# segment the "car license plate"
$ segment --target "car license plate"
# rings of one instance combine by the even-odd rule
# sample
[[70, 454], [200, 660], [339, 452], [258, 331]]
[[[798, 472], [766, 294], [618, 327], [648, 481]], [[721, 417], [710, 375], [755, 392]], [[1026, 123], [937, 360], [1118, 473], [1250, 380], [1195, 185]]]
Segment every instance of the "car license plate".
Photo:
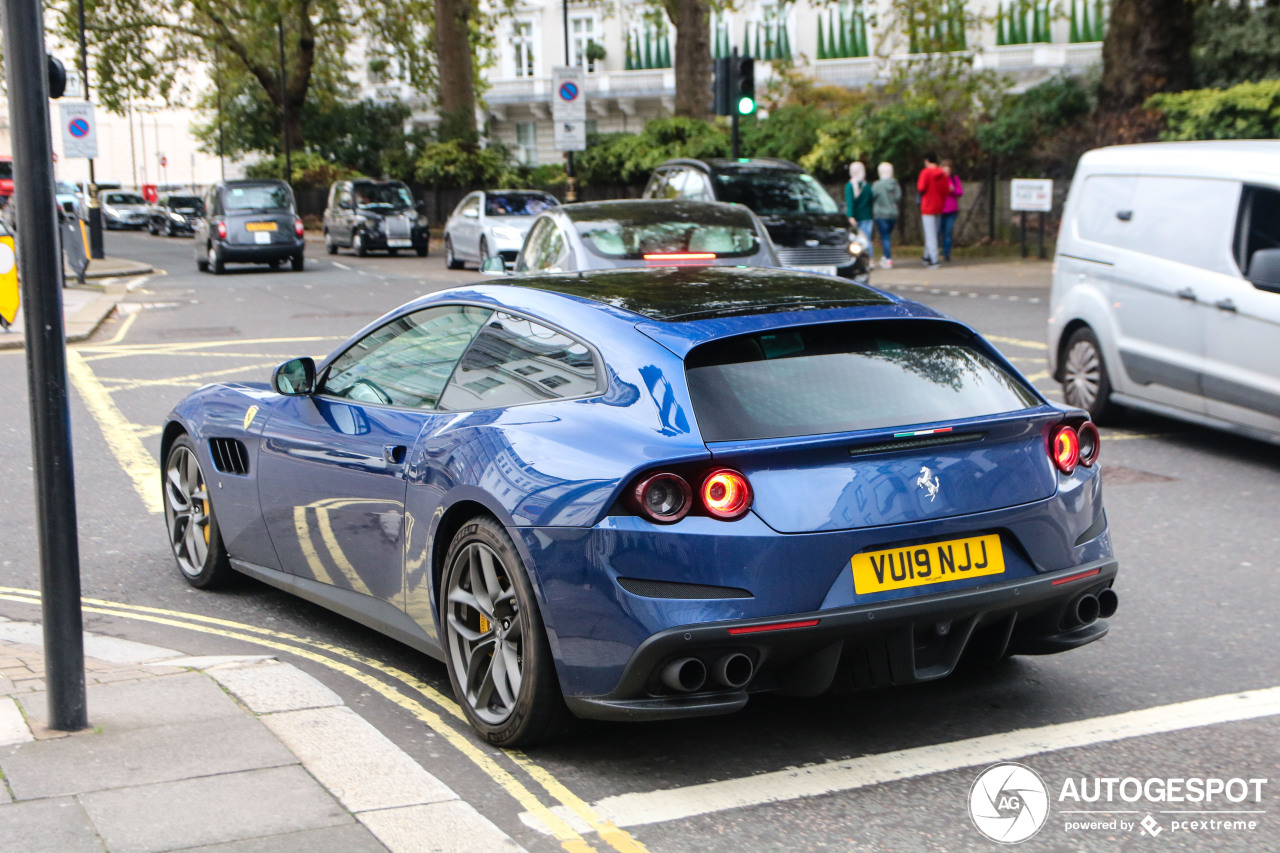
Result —
[[399, 248], [412, 246], [412, 239], [387, 239], [387, 246], [390, 248]]
[[273, 232], [277, 230], [277, 226], [275, 222], [250, 222], [246, 224], [246, 230], [250, 232]]
[[851, 558], [856, 593], [861, 595], [982, 576], [999, 575], [1005, 571], [1000, 536], [994, 534], [858, 554]]
[[272, 234], [268, 232], [258, 231], [254, 235], [255, 244], [270, 244], [272, 241]]
[[836, 275], [836, 268], [833, 264], [826, 266], [801, 266], [793, 268], [799, 271], [819, 274], [824, 275]]

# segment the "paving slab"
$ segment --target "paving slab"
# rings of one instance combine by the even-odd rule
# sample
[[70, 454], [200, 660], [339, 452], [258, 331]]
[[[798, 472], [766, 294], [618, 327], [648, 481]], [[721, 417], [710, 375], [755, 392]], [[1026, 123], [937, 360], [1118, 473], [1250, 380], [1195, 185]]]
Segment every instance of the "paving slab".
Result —
[[387, 848], [373, 837], [367, 828], [359, 824], [298, 832], [188, 849], [185, 853], [386, 853]]
[[473, 853], [477, 851], [522, 850], [519, 846], [467, 803], [457, 800], [448, 802], [360, 813], [359, 818], [377, 838], [397, 853]]
[[302, 767], [294, 766], [251, 771], [105, 791], [84, 795], [80, 798], [89, 817], [112, 853], [152, 853], [349, 824], [355, 822]]
[[67, 797], [0, 806], [0, 850], [27, 853], [104, 853], [105, 849], [79, 802], [75, 798]]
[[90, 792], [130, 785], [148, 784], [297, 763], [297, 759], [255, 719], [243, 713], [238, 717], [201, 720], [123, 731], [111, 731], [109, 722], [101, 733], [89, 731], [58, 739], [0, 748], [0, 766], [16, 798], [22, 800]]
[[[86, 689], [89, 723], [106, 731], [118, 732], [167, 724], [222, 718], [242, 718], [245, 712], [236, 705], [235, 701], [204, 675], [193, 672], [162, 678], [154, 677], [139, 681], [93, 685]], [[19, 699], [28, 718], [39, 725], [47, 725], [47, 693], [22, 694]]]
[[251, 710], [260, 714], [344, 705], [340, 696], [315, 678], [293, 666], [273, 661], [234, 667], [220, 667], [209, 670], [208, 674], [233, 693]]
[[16, 701], [9, 698], [0, 698], [0, 746], [31, 742], [34, 739], [30, 729], [27, 725]]

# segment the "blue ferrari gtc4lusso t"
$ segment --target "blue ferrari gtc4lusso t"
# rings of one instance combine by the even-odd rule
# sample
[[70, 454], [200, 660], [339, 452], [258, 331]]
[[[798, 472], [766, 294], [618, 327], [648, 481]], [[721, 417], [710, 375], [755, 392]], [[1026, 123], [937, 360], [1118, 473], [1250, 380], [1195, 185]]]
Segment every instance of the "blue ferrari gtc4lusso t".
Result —
[[961, 660], [1060, 652], [1100, 639], [1117, 604], [1113, 552], [1101, 498], [1097, 431], [1084, 412], [1050, 404], [975, 330], [921, 305], [840, 279], [776, 270], [720, 267], [628, 270], [542, 276], [434, 293], [397, 309], [364, 329], [319, 364], [303, 357], [281, 364], [270, 382], [204, 386], [177, 405], [162, 433], [163, 488], [170, 541], [184, 578], [204, 589], [242, 572], [323, 605], [445, 661], [458, 699], [476, 731], [495, 745], [529, 745], [567, 731], [574, 718], [641, 720], [733, 712], [755, 691], [810, 696], [837, 689], [907, 684], [946, 676]]

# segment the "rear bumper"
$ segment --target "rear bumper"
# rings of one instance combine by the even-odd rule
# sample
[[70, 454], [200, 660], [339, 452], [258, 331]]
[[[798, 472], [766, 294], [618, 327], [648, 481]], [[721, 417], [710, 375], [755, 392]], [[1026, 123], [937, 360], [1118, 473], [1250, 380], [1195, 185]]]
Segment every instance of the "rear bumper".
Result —
[[219, 250], [225, 263], [268, 263], [287, 260], [295, 256], [303, 255], [305, 243], [301, 240], [284, 243], [276, 243], [265, 245], [252, 245], [220, 243]]
[[[931, 595], [761, 619], [734, 620], [675, 627], [652, 635], [635, 649], [616, 688], [604, 696], [565, 696], [570, 709], [579, 717], [612, 720], [660, 719], [729, 713], [745, 706], [750, 692], [770, 692], [812, 697], [830, 691], [910, 684], [945, 677], [963, 657], [996, 661], [1008, 654], [1048, 654], [1073, 649], [1104, 637], [1109, 627], [1105, 618], [1083, 624], [1076, 616], [1076, 601], [1110, 588], [1119, 567], [1115, 559], [1108, 558], [1051, 573]], [[717, 663], [738, 652], [751, 659], [750, 679], [739, 688], [716, 683], [711, 675], [702, 688], [684, 694], [665, 685], [659, 674], [672, 663], [694, 657], [712, 674]], [[800, 624], [782, 629], [769, 627], [788, 623]]]

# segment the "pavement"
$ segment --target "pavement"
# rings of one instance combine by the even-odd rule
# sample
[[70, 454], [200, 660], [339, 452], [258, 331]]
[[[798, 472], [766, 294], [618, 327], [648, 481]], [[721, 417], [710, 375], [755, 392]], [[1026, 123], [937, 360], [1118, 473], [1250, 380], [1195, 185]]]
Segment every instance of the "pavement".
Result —
[[[86, 285], [71, 285], [62, 288], [63, 315], [67, 343], [77, 342], [89, 338], [110, 315], [126, 293], [128, 279], [152, 273], [154, 269], [150, 265], [126, 259], [106, 258], [91, 261], [86, 274]], [[0, 330], [0, 350], [25, 348], [25, 322], [21, 306], [9, 330]], [[74, 273], [67, 269], [67, 281], [74, 281]]]
[[1052, 262], [1047, 260], [994, 258], [960, 259], [933, 267], [926, 267], [919, 258], [896, 258], [892, 269], [875, 268], [871, 274], [872, 286], [891, 289], [904, 285], [924, 286], [949, 291], [965, 291], [974, 287], [1003, 287], [1048, 290], [1052, 283]]
[[416, 853], [420, 851], [519, 851], [514, 841], [346, 705], [336, 693], [300, 669], [268, 656], [187, 657], [180, 652], [93, 633], [85, 633], [85, 675], [90, 728], [72, 734], [48, 729], [41, 625], [0, 618], [0, 850], [30, 853], [151, 853], [180, 850], [202, 853]]

